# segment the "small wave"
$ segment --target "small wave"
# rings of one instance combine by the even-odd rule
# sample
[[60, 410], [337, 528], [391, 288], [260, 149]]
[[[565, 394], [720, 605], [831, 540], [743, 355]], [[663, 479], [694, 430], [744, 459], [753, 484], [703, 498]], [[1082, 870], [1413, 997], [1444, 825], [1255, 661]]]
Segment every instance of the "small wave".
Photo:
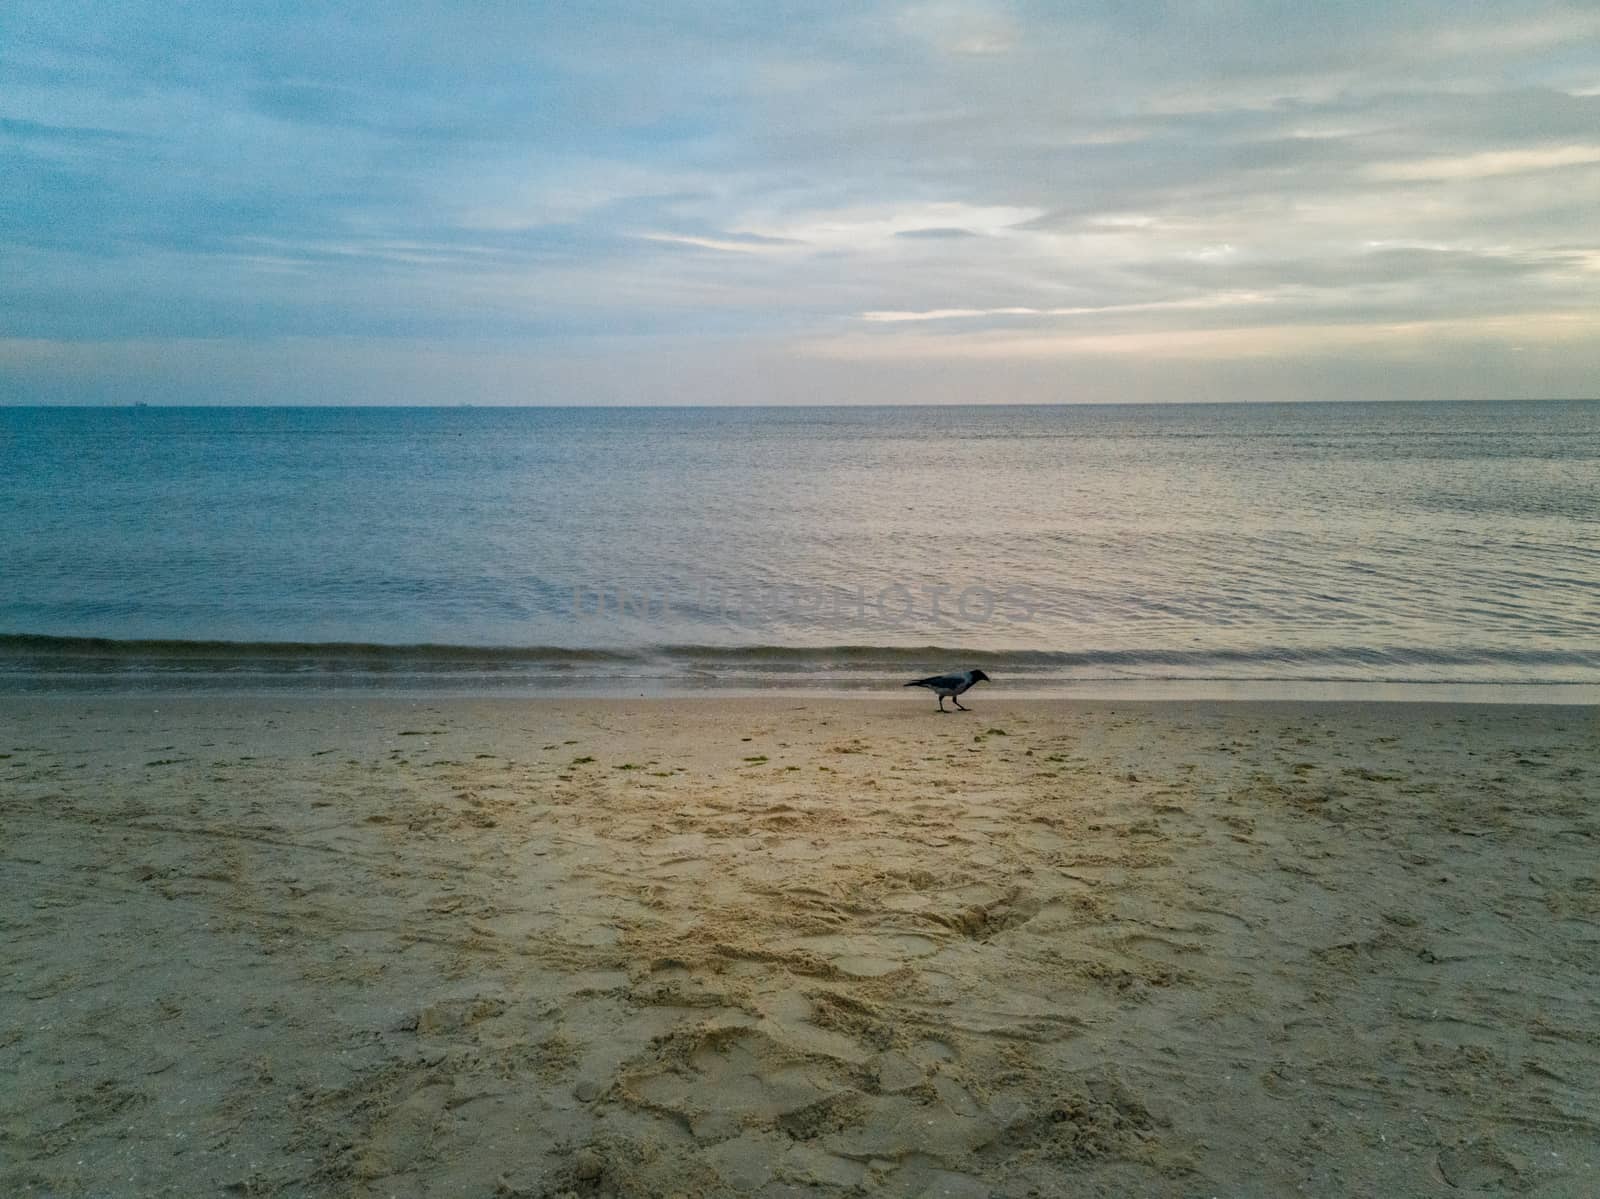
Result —
[[1600, 653], [1556, 648], [1429, 648], [1359, 645], [1055, 650], [922, 646], [663, 645], [631, 647], [492, 646], [339, 642], [118, 639], [0, 633], [0, 684], [13, 691], [100, 684], [112, 687], [248, 685], [334, 687], [519, 687], [531, 690], [647, 683], [659, 689], [723, 687], [856, 689], [944, 669], [980, 668], [1029, 688], [1044, 688], [1100, 681], [1228, 681], [1600, 684]]
[[465, 662], [556, 666], [640, 660], [636, 651], [538, 646], [514, 647], [482, 647], [461, 645], [337, 642], [120, 639], [0, 633], [0, 659], [21, 658], [78, 660], [96, 659], [150, 662], [260, 663], [265, 662], [305, 663], [309, 662], [381, 664], [386, 662], [459, 664]]
[[1196, 667], [1229, 665], [1342, 666], [1411, 665], [1422, 666], [1567, 666], [1600, 668], [1600, 654], [1561, 649], [1448, 649], [1378, 646], [1212, 648], [1192, 650], [1161, 648], [1111, 649], [1069, 651], [951, 647], [930, 644], [916, 647], [849, 645], [821, 647], [759, 646], [722, 647], [691, 645], [654, 647], [649, 653], [660, 657], [751, 666], [766, 664], [788, 667], [825, 666], [870, 668], [882, 665], [914, 667], [934, 665], [1052, 671], [1083, 667]]

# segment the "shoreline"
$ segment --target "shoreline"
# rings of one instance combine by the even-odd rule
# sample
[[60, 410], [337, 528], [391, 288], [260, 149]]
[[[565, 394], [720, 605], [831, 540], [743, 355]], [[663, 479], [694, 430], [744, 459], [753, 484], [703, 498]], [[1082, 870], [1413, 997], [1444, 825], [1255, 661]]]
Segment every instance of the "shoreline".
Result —
[[[558, 716], [569, 712], [619, 711], [651, 716], [676, 711], [709, 714], [837, 710], [877, 718], [914, 719], [939, 717], [930, 693], [919, 690], [900, 695], [880, 692], [767, 689], [635, 694], [599, 693], [560, 693], [364, 691], [289, 689], [276, 691], [0, 692], [0, 720], [50, 707], [63, 714], [88, 709], [136, 713], [161, 711], [207, 715], [219, 705], [243, 711], [306, 711], [322, 708], [350, 712], [481, 708], [490, 714], [514, 708]], [[1600, 738], [1600, 703], [1502, 698], [1263, 695], [1085, 695], [986, 693], [980, 688], [963, 696], [967, 709], [946, 708], [945, 715], [972, 720], [1018, 711], [1064, 718], [1074, 713], [1099, 716], [1114, 710], [1172, 714], [1185, 712], [1240, 713], [1250, 710], [1353, 715], [1390, 710], [1403, 716], [1434, 712], [1540, 714], [1591, 722]], [[1506, 688], [1485, 687], [1498, 694]]]
[[[200, 686], [157, 685], [139, 681], [108, 688], [101, 680], [65, 683], [58, 678], [45, 683], [0, 676], [0, 704], [10, 701], [270, 701], [354, 703], [387, 701], [400, 703], [497, 701], [538, 703], [645, 702], [653, 703], [833, 701], [870, 704], [898, 702], [895, 683], [841, 687], [703, 685], [694, 688], [661, 683], [634, 688], [612, 684], [551, 682], [538, 686], [465, 684], [454, 688], [405, 684], [297, 681], [280, 685], [247, 685], [232, 681]], [[1223, 680], [1116, 681], [1106, 680], [1045, 689], [979, 690], [976, 695], [1009, 704], [1326, 704], [1488, 706], [1592, 709], [1600, 706], [1600, 683], [1461, 683]]]
[[140, 640], [0, 634], [0, 695], [199, 695], [245, 697], [300, 693], [344, 697], [388, 695], [417, 698], [554, 697], [572, 700], [614, 698], [889, 697], [907, 680], [940, 669], [984, 668], [996, 682], [984, 692], [1017, 701], [1040, 699], [1378, 701], [1600, 704], [1600, 655], [1572, 650], [1516, 653], [1444, 652], [1402, 647], [1226, 650], [984, 650], [943, 646], [656, 645], [627, 647], [493, 646], [335, 642], [265, 642]]
[[0, 807], [9, 885], [0, 892], [0, 1068], [15, 1081], [0, 1131], [0, 1188], [10, 1194], [383, 1196], [734, 1195], [1052, 1195], [1587, 1193], [1600, 1172], [1600, 1004], [1592, 988], [1600, 898], [1594, 712], [1574, 706], [1028, 701], [978, 691], [971, 715], [941, 718], [914, 701], [321, 698], [0, 699]]

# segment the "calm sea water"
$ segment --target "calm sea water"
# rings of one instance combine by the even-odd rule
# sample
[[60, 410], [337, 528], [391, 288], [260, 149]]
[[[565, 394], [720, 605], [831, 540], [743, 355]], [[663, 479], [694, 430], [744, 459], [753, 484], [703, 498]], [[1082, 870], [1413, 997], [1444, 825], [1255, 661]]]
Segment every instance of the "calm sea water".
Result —
[[864, 686], [947, 667], [975, 665], [1031, 690], [1174, 680], [1577, 685], [1586, 696], [1600, 680], [1600, 403], [609, 410], [549, 409], [0, 409], [0, 687], [371, 685], [659, 688], [685, 684]]

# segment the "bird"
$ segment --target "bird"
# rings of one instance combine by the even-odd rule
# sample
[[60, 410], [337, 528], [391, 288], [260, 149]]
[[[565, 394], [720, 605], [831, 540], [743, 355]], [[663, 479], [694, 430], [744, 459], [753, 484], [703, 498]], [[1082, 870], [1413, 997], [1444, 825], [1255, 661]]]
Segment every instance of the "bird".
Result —
[[949, 712], [944, 707], [944, 701], [948, 696], [955, 704], [956, 710], [971, 711], [958, 703], [957, 697], [979, 682], [990, 681], [989, 676], [979, 668], [960, 673], [934, 676], [903, 684], [907, 687], [923, 687], [933, 691], [939, 696], [939, 712]]

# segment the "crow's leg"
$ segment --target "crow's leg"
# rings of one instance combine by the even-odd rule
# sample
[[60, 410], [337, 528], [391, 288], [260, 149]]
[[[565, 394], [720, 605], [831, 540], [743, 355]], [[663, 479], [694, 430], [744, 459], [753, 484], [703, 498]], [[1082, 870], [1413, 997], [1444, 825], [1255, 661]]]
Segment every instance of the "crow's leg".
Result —
[[941, 693], [938, 697], [938, 711], [942, 713], [948, 714], [948, 710], [944, 706], [944, 701], [946, 697]]
[[962, 711], [970, 711], [970, 710], [959, 704], [959, 699], [955, 697], [952, 697], [952, 701], [955, 705], [956, 708]]

